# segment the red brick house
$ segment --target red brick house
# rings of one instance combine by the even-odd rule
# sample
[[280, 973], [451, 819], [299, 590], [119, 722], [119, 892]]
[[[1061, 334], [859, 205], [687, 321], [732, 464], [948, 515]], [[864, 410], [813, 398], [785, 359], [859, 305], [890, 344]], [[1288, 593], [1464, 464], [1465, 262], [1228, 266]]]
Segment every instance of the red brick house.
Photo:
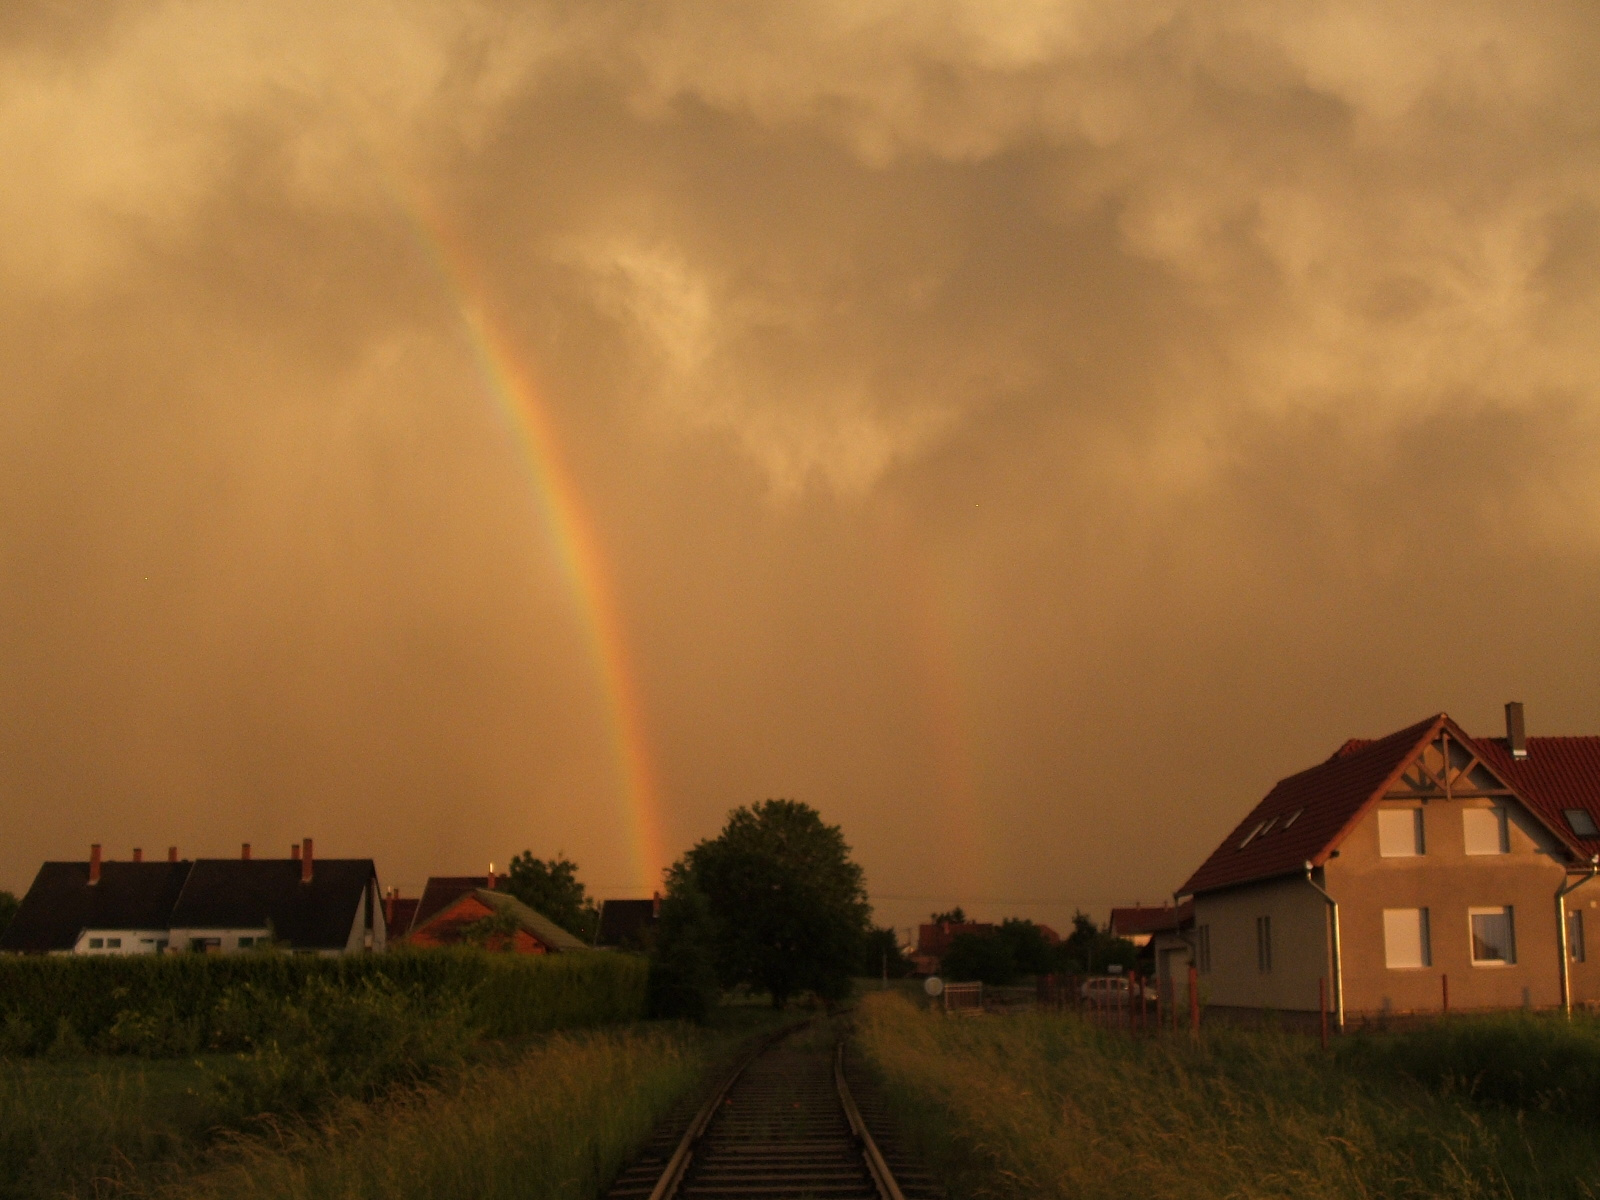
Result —
[[1600, 917], [1600, 883], [1583, 890], [1600, 873], [1600, 737], [1525, 737], [1521, 704], [1509, 704], [1505, 738], [1472, 737], [1443, 712], [1377, 740], [1349, 739], [1323, 762], [1278, 782], [1186, 881], [1179, 893], [1193, 898], [1195, 924], [1188, 938], [1207, 1004], [1224, 1009], [1316, 1012], [1321, 980], [1335, 1015], [1496, 1008], [1600, 1004], [1600, 963], [1587, 957]]
[[484, 888], [477, 888], [459, 895], [423, 920], [420, 912], [406, 939], [408, 946], [433, 947], [479, 942], [489, 949], [528, 954], [545, 954], [588, 949], [582, 941], [507, 893]]

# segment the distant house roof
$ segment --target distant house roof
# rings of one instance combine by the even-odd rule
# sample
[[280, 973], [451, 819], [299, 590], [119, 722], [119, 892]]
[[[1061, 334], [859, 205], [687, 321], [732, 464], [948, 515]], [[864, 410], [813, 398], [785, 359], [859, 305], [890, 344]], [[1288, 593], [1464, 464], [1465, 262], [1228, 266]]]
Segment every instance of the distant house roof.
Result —
[[242, 929], [271, 927], [274, 938], [299, 949], [337, 949], [346, 947], [360, 906], [376, 873], [373, 859], [316, 859], [310, 882], [301, 882], [302, 862], [292, 859], [203, 859], [195, 862], [170, 917], [173, 929]]
[[89, 885], [89, 864], [84, 862], [44, 862], [0, 941], [0, 951], [40, 953], [72, 949], [84, 929], [133, 930], [163, 930], [169, 927], [169, 916], [193, 864], [189, 862], [102, 862], [100, 882]]
[[[512, 916], [517, 925], [550, 950], [557, 952], [589, 949], [585, 943], [549, 919], [506, 892], [478, 888], [456, 896], [452, 902], [412, 927], [412, 933], [421, 934], [452, 922], [459, 907], [470, 898], [489, 909]], [[441, 940], [456, 940], [450, 937]]]
[[1347, 739], [1326, 761], [1279, 781], [1184, 884], [1179, 894], [1193, 895], [1244, 883], [1302, 873], [1306, 862], [1321, 866], [1365, 811], [1393, 786], [1401, 771], [1442, 731], [1463, 745], [1523, 800], [1531, 814], [1583, 859], [1600, 851], [1600, 837], [1579, 838], [1564, 814], [1566, 809], [1583, 810], [1600, 826], [1600, 737], [1528, 738], [1528, 757], [1514, 761], [1501, 738], [1472, 739], [1446, 713], [1440, 713], [1380, 739]]
[[603, 900], [600, 909], [600, 922], [595, 944], [602, 947], [644, 948], [659, 916], [659, 901], [653, 899], [643, 900]]
[[1194, 906], [1191, 899], [1178, 905], [1117, 907], [1112, 908], [1109, 923], [1110, 932], [1119, 937], [1175, 931], [1193, 922]]
[[943, 957], [956, 937], [966, 935], [983, 937], [995, 935], [999, 927], [992, 923], [967, 922], [963, 923], [938, 922], [920, 924], [916, 954], [923, 956]]
[[410, 928], [419, 928], [461, 897], [479, 889], [487, 889], [489, 884], [488, 876], [469, 876], [465, 877], [430, 877], [425, 886], [414, 915]]

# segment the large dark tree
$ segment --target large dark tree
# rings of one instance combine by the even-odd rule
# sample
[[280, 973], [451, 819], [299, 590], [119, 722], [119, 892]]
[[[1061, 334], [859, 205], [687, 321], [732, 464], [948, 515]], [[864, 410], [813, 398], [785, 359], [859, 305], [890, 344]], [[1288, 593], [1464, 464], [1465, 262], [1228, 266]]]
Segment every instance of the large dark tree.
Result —
[[715, 927], [707, 897], [698, 889], [682, 861], [669, 869], [657, 927], [654, 932], [649, 979], [649, 1001], [651, 1016], [703, 1021], [716, 1003], [718, 995], [716, 960]]
[[910, 974], [913, 965], [902, 949], [896, 931], [891, 927], [879, 927], [870, 929], [863, 940], [861, 955], [856, 967], [856, 974], [876, 978], [885, 973], [891, 978], [903, 978]]
[[529, 850], [513, 857], [503, 885], [504, 890], [583, 941], [592, 943], [598, 931], [599, 913], [593, 901], [587, 896], [585, 887], [577, 878], [577, 865], [562, 855], [547, 861], [535, 858]]
[[0, 934], [3, 934], [9, 925], [18, 908], [20, 903], [14, 895], [7, 891], [0, 891]]
[[718, 973], [725, 986], [744, 984], [769, 992], [774, 1007], [783, 1007], [790, 998], [809, 989], [828, 1001], [845, 997], [871, 915], [860, 867], [852, 862], [841, 829], [824, 823], [819, 813], [801, 802], [779, 799], [733, 810], [719, 837], [699, 843], [685, 855], [684, 870], [708, 903], [714, 929]]

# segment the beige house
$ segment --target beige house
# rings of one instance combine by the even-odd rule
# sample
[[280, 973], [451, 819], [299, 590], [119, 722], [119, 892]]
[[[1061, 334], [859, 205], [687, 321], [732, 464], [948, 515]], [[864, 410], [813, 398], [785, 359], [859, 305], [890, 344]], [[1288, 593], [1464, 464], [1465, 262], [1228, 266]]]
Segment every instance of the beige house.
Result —
[[1524, 738], [1521, 705], [1511, 704], [1504, 738], [1472, 738], [1444, 713], [1376, 741], [1347, 741], [1327, 761], [1279, 782], [1187, 881], [1179, 893], [1194, 899], [1194, 925], [1188, 936], [1205, 1003], [1211, 1008], [1316, 1013], [1321, 994], [1336, 1020], [1367, 1014], [1600, 1003], [1600, 965], [1588, 961], [1600, 915], [1600, 806], [1600, 737]]

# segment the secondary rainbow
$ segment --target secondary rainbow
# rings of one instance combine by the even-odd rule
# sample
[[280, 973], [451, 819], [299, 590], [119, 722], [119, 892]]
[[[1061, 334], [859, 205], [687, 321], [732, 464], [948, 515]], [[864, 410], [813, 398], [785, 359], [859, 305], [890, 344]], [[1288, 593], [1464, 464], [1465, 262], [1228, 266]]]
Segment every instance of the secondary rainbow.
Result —
[[581, 614], [612, 716], [611, 733], [618, 758], [630, 828], [630, 848], [637, 885], [643, 890], [658, 887], [668, 859], [664, 844], [659, 795], [650, 755], [639, 688], [633, 674], [616, 593], [598, 533], [567, 466], [549, 413], [506, 328], [497, 316], [473, 257], [438, 210], [414, 192], [401, 207], [458, 311], [488, 392], [512, 433]]

